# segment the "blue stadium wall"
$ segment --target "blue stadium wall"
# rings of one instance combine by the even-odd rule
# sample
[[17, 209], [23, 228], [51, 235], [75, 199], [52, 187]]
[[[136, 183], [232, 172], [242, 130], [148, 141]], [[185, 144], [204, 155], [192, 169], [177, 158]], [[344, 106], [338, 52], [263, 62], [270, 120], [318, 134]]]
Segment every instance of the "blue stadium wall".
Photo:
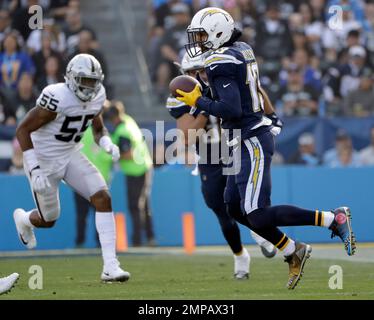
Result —
[[[358, 241], [374, 241], [374, 168], [363, 168], [341, 169], [293, 167], [273, 167], [273, 193], [272, 198], [274, 204], [293, 204], [313, 209], [318, 208], [330, 209], [342, 205], [349, 205], [353, 212], [353, 224]], [[214, 215], [204, 204], [200, 190], [200, 181], [198, 177], [192, 176], [189, 169], [178, 167], [165, 167], [155, 171], [152, 198], [155, 231], [158, 243], [162, 246], [178, 246], [182, 244], [182, 213], [187, 212], [193, 212], [195, 216], [196, 238], [197, 245], [216, 245], [225, 243]], [[16, 176], [0, 175], [0, 250], [24, 250], [18, 240], [12, 217], [13, 210], [17, 207], [29, 209], [34, 207], [25, 176]], [[37, 230], [38, 249], [56, 249], [73, 248], [76, 233], [75, 214], [75, 206], [71, 190], [66, 185], [61, 184], [60, 194], [62, 209], [61, 217], [53, 229], [45, 230]], [[123, 175], [119, 173], [114, 176], [112, 187], [113, 205], [116, 212], [125, 212], [130, 245], [131, 243], [131, 219], [128, 213], [126, 196]], [[330, 233], [326, 229], [310, 227], [283, 228], [292, 237], [311, 242], [330, 242]], [[89, 217], [86, 246], [95, 247], [94, 213]], [[241, 227], [242, 237], [245, 243], [253, 243], [246, 228]]]

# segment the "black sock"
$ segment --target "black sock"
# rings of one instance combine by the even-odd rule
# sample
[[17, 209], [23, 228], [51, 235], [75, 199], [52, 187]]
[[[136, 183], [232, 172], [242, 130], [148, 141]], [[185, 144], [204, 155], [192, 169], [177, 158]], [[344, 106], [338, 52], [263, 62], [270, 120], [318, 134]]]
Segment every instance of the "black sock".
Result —
[[222, 208], [214, 210], [215, 213], [219, 221], [221, 228], [223, 234], [233, 253], [240, 253], [242, 250], [242, 246], [240, 232], [239, 228], [237, 224], [234, 219], [230, 216], [228, 214], [226, 210], [226, 206], [222, 207]]
[[259, 229], [264, 229], [273, 227], [286, 226], [296, 226], [321, 225], [322, 221], [322, 213], [318, 211], [307, 210], [293, 206], [285, 205], [279, 205], [265, 208], [261, 208], [254, 211], [248, 214], [247, 217], [248, 220], [254, 228]]

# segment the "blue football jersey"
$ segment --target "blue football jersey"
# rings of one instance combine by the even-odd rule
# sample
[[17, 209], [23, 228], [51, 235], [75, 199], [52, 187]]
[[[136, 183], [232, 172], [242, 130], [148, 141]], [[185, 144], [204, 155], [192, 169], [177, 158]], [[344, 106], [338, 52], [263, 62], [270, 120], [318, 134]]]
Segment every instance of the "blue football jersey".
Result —
[[[221, 48], [211, 53], [205, 60], [205, 66], [213, 99], [205, 96], [198, 99], [196, 106], [197, 108], [222, 119], [222, 128], [227, 129], [241, 129], [241, 138], [245, 139], [260, 133], [260, 131], [269, 130], [271, 125], [271, 120], [264, 116], [264, 103], [263, 98], [259, 91], [260, 84], [258, 66], [252, 48], [247, 44], [243, 42], [235, 42], [230, 46]], [[228, 137], [232, 138], [230, 132]]]

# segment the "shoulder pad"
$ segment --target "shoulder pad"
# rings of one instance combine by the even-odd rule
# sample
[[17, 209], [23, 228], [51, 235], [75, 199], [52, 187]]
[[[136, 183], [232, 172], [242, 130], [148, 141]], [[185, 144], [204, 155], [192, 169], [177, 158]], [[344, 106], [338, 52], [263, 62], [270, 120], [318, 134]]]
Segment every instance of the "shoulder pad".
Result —
[[205, 62], [205, 66], [206, 68], [211, 66], [215, 64], [236, 64], [238, 65], [243, 63], [243, 61], [242, 61], [237, 58], [230, 52], [231, 50], [229, 51], [225, 51], [225, 53], [218, 53], [217, 51], [213, 52], [210, 56], [206, 58]]
[[61, 110], [66, 93], [67, 92], [64, 91], [69, 90], [64, 83], [59, 83], [55, 84], [52, 84], [45, 87], [38, 98], [36, 102], [36, 105], [40, 107], [48, 110], [54, 112], [61, 112]]
[[106, 91], [104, 86], [102, 84], [101, 87], [95, 98], [94, 97], [93, 102], [100, 104], [101, 106], [105, 104], [104, 103], [106, 99]]

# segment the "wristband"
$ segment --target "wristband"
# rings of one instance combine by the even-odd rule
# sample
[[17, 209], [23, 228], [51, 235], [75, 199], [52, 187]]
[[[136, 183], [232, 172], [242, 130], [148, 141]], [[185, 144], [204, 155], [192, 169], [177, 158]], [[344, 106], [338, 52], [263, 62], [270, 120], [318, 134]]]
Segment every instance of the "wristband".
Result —
[[36, 156], [34, 149], [30, 149], [24, 152], [23, 153], [24, 161], [26, 165], [30, 172], [34, 169], [39, 166], [39, 163]]
[[99, 146], [105, 150], [107, 151], [109, 150], [111, 145], [113, 144], [110, 137], [106, 135], [105, 135], [101, 137], [99, 141]]

